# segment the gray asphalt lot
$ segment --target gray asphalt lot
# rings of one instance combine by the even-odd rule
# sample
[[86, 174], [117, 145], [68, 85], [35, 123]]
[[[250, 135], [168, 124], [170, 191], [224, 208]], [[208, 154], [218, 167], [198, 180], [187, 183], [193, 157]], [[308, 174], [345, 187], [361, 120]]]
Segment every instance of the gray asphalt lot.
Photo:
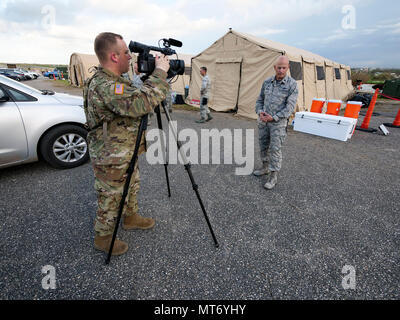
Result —
[[[0, 264], [1, 299], [295, 299], [400, 299], [400, 273], [399, 183], [400, 179], [400, 129], [390, 129], [390, 136], [359, 132], [347, 143], [299, 133], [289, 130], [285, 146], [283, 167], [278, 184], [272, 192], [263, 189], [265, 178], [235, 175], [235, 165], [193, 165], [192, 171], [220, 245], [216, 250], [186, 171], [181, 165], [169, 165], [172, 197], [168, 199], [163, 166], [147, 164], [145, 156], [140, 157], [141, 185], [139, 196], [140, 214], [156, 218], [156, 228], [146, 231], [119, 231], [119, 237], [129, 243], [128, 254], [113, 258], [108, 266], [104, 265], [105, 254], [93, 248], [93, 224], [96, 208], [93, 173], [90, 163], [71, 170], [56, 170], [41, 162], [0, 170], [1, 205], [0, 236], [1, 259]], [[200, 116], [195, 112], [179, 110], [171, 114], [178, 122], [178, 129], [194, 128], [198, 131], [203, 128], [256, 128], [256, 122], [214, 112], [214, 120], [202, 126], [193, 122]], [[345, 290], [342, 286], [342, 268], [346, 265], [354, 266], [356, 273], [356, 290]], [[44, 290], [41, 284], [44, 275], [41, 270], [47, 264], [56, 268], [56, 289]], [[385, 106], [381, 116], [373, 118], [371, 126], [375, 127], [384, 122], [392, 122], [398, 107]], [[255, 143], [256, 165], [260, 165], [257, 142]]]

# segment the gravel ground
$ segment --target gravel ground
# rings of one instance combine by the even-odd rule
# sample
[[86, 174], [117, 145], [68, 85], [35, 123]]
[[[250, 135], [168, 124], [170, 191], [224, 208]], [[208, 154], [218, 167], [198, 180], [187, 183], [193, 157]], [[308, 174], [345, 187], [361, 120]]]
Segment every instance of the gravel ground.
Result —
[[[187, 174], [182, 165], [169, 165], [172, 197], [168, 199], [163, 166], [148, 164], [144, 155], [140, 159], [142, 181], [139, 197], [141, 215], [154, 217], [157, 221], [154, 229], [145, 231], [119, 231], [119, 237], [129, 243], [128, 254], [112, 258], [110, 266], [104, 264], [105, 254], [93, 248], [93, 224], [96, 208], [93, 173], [90, 163], [71, 170], [56, 170], [41, 162], [0, 170], [0, 229], [0, 249], [2, 258], [0, 264], [1, 299], [262, 299], [399, 299], [400, 271], [399, 185], [400, 177], [400, 129], [390, 129], [391, 135], [371, 134], [357, 131], [352, 139], [346, 143], [300, 133], [290, 130], [283, 150], [284, 160], [278, 184], [271, 192], [262, 188], [266, 178], [235, 175], [236, 165], [193, 165], [192, 171], [220, 246], [215, 248], [198, 202]], [[193, 122], [200, 116], [195, 112], [180, 110], [172, 113], [180, 129], [193, 128], [200, 133], [201, 128], [256, 129], [256, 122], [220, 113], [213, 113], [214, 120], [201, 126]], [[56, 289], [44, 290], [41, 283], [45, 275], [41, 271], [44, 265], [54, 266], [56, 271]], [[342, 267], [352, 265], [356, 272], [356, 290], [342, 288]], [[385, 106], [384, 112], [372, 120], [371, 126], [375, 127], [385, 122], [392, 122], [398, 107]], [[255, 143], [256, 165], [260, 164], [257, 143]]]

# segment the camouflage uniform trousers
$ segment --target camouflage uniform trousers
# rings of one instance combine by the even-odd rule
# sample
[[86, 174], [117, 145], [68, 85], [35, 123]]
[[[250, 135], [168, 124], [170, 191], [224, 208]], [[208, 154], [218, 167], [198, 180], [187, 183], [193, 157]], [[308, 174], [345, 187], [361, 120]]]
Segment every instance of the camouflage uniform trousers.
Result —
[[169, 112], [172, 112], [172, 103], [171, 88], [168, 92], [168, 93], [165, 100], [166, 104], [167, 105], [165, 105]]
[[264, 123], [259, 120], [258, 123], [259, 140], [260, 152], [261, 160], [265, 163], [269, 163], [269, 171], [280, 171], [282, 164], [282, 153], [281, 149], [286, 137], [286, 132], [287, 120], [281, 120], [278, 122], [272, 122]]
[[[96, 236], [103, 236], [112, 234], [114, 230], [116, 219], [118, 215], [120, 204], [127, 175], [126, 172], [129, 166], [129, 162], [125, 162], [127, 163], [108, 165], [93, 165], [95, 180], [95, 189], [97, 193], [98, 203], [97, 215], [95, 221], [95, 230]], [[125, 202], [123, 212], [123, 216], [129, 216], [138, 213], [138, 205], [137, 196], [140, 186], [140, 178], [138, 164], [136, 164], [135, 169], [132, 175], [128, 193]]]
[[[210, 111], [208, 107], [208, 98], [203, 98], [205, 97], [201, 96], [200, 101], [200, 114], [201, 118], [206, 120], [207, 119], [207, 115], [211, 112]], [[204, 104], [203, 101], [204, 103], [203, 99], [207, 99], [207, 103]]]

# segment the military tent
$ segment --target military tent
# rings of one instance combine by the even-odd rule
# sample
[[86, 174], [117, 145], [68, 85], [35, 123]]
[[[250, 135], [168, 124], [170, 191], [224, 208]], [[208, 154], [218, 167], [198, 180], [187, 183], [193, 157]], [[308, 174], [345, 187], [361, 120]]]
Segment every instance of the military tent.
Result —
[[170, 57], [170, 59], [177, 59], [177, 58], [184, 61], [185, 63], [185, 73], [177, 78], [173, 79], [171, 85], [172, 91], [174, 91], [178, 94], [182, 95], [184, 98], [185, 90], [185, 86], [189, 87], [190, 82], [191, 66], [191, 60], [193, 56], [194, 55], [184, 54], [178, 54], [178, 57], [174, 56], [176, 55]]
[[94, 72], [94, 67], [99, 65], [98, 59], [96, 55], [76, 53], [73, 53], [70, 58], [69, 71], [69, 80], [71, 84], [78, 87], [83, 86], [85, 80], [92, 76]]
[[263, 81], [268, 77], [274, 75], [273, 67], [276, 60], [280, 55], [286, 55], [290, 61], [289, 75], [293, 77], [298, 83], [299, 93], [296, 111], [309, 110], [311, 106], [313, 98], [341, 99], [345, 100], [352, 91], [350, 68], [308, 51], [247, 34], [234, 31], [230, 29], [230, 31], [204, 51], [192, 58], [192, 68], [189, 93], [187, 103], [198, 106], [200, 98], [201, 77], [199, 73], [200, 67], [206, 66], [212, 83], [209, 101], [209, 107], [216, 111], [227, 111], [236, 110], [238, 115], [256, 119], [255, 103], [259, 95]]
[[[94, 72], [94, 66], [98, 66], [99, 62], [96, 55], [85, 54], [77, 53], [73, 53], [70, 58], [69, 71], [69, 76], [71, 84], [75, 86], [82, 86], [85, 80], [92, 76]], [[178, 58], [185, 61], [185, 74], [172, 80], [174, 81], [171, 86], [173, 91], [184, 96], [186, 86], [189, 86], [191, 67], [191, 58], [194, 56], [187, 54], [178, 54]], [[134, 70], [133, 64], [136, 62], [136, 55], [132, 53], [132, 57], [130, 69], [128, 73], [131, 78], [132, 78]], [[160, 54], [157, 52], [150, 52], [153, 54]], [[176, 59], [175, 55], [170, 58], [172, 59]]]

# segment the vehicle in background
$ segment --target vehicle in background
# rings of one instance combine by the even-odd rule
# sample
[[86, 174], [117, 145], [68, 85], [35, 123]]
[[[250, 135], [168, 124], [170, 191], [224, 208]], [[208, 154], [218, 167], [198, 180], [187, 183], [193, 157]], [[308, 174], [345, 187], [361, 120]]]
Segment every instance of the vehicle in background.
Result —
[[0, 69], [0, 74], [5, 76], [9, 78], [14, 80], [19, 81], [25, 80], [25, 77], [12, 71], [4, 70], [5, 69]]
[[0, 168], [32, 162], [42, 159], [55, 168], [73, 168], [85, 163], [89, 158], [87, 139], [86, 119], [83, 107], [83, 98], [66, 94], [62, 94], [47, 90], [38, 90], [0, 75]]
[[31, 77], [27, 75], [20, 71], [16, 71], [16, 69], [8, 69], [7, 72], [11, 72], [15, 74], [17, 74], [21, 76], [23, 80], [31, 80]]
[[24, 74], [29, 76], [30, 77], [32, 78], [30, 79], [37, 79], [39, 75], [33, 72], [25, 70], [26, 69], [17, 68], [19, 69], [15, 69], [15, 71], [19, 71], [24, 73]]
[[32, 75], [27, 72], [20, 69], [11, 69], [11, 71], [12, 71], [23, 76], [25, 79], [26, 80], [30, 80], [34, 79], [33, 75]]
[[59, 78], [61, 78], [61, 71], [56, 69], [52, 70], [54, 71], [47, 71], [43, 73], [44, 78], [45, 77], [48, 77], [50, 79], [54, 79], [54, 77]]

